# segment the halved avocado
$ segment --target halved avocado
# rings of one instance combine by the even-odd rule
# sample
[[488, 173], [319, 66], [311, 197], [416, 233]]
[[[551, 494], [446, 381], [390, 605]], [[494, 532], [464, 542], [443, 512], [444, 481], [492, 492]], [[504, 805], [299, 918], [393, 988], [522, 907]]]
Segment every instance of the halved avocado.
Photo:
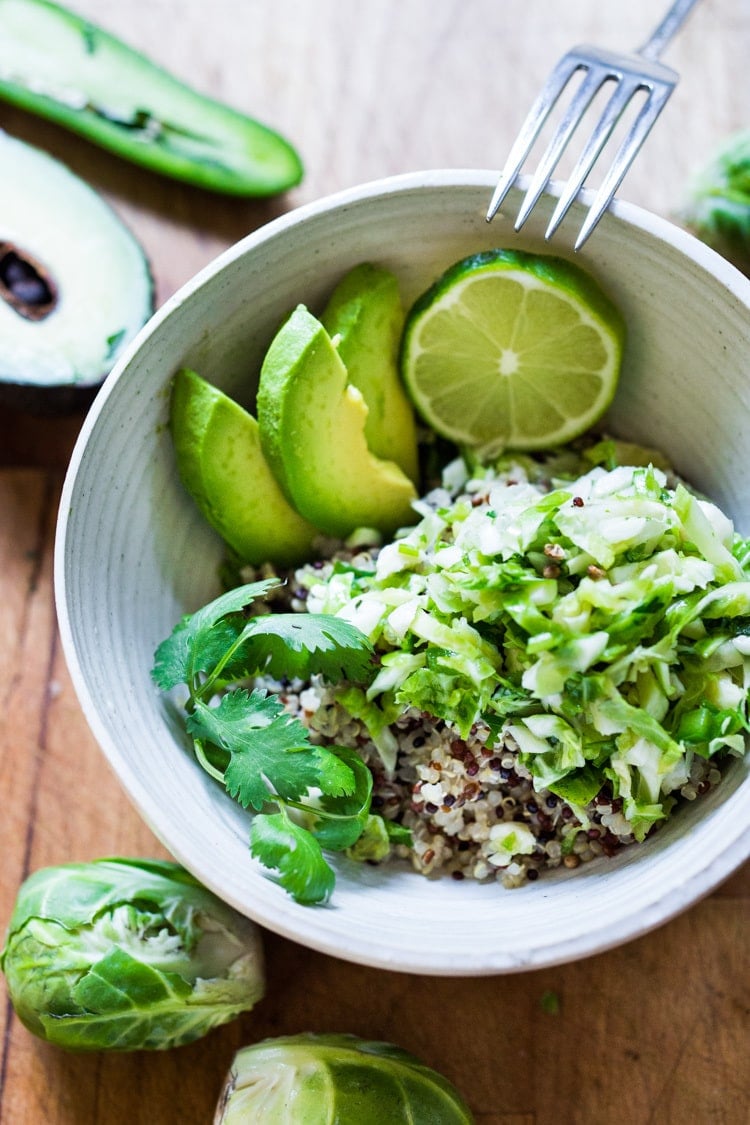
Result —
[[416, 482], [418, 475], [418, 456], [414, 413], [401, 381], [398, 359], [404, 316], [397, 279], [390, 271], [370, 263], [363, 263], [346, 274], [334, 291], [320, 319], [332, 338], [347, 370], [349, 382], [360, 391], [368, 408], [364, 433], [370, 450], [380, 458], [395, 461], [412, 481]]
[[262, 452], [257, 421], [237, 403], [189, 369], [181, 369], [174, 378], [171, 399], [170, 424], [180, 478], [208, 522], [244, 561], [254, 565], [268, 561], [285, 567], [309, 557], [316, 530], [289, 505], [270, 470]]
[[261, 369], [257, 401], [261, 440], [268, 462], [294, 507], [325, 534], [345, 537], [360, 526], [388, 533], [415, 520], [411, 505], [417, 494], [411, 481], [394, 462], [380, 459], [369, 450], [365, 436], [367, 407], [361, 392], [348, 383], [346, 367], [322, 324], [301, 304], [283, 325], [272, 342]]
[[86, 406], [125, 346], [151, 315], [154, 307], [153, 283], [147, 259], [137, 241], [102, 198], [64, 165], [42, 151], [0, 132], [0, 311], [0, 403], [36, 413], [60, 412]]
[[247, 116], [188, 87], [111, 34], [65, 8], [45, 0], [1, 0], [0, 5], [0, 97], [39, 116], [46, 117], [129, 160], [163, 174], [212, 190], [243, 196], [266, 196], [286, 190], [302, 179], [302, 164], [294, 148], [279, 134]]

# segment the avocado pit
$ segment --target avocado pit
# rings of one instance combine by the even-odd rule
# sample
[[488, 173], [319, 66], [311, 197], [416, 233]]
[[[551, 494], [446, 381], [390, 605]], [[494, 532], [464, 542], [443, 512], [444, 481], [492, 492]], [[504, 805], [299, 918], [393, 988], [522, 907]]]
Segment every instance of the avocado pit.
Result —
[[58, 289], [50, 273], [40, 261], [16, 244], [6, 241], [0, 241], [0, 297], [23, 318], [33, 321], [42, 321], [56, 308], [58, 297]]

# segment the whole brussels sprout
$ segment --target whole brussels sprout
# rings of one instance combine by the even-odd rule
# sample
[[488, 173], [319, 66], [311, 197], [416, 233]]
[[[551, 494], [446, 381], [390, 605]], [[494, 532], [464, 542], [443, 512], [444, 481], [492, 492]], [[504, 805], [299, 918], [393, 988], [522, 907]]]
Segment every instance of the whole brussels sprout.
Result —
[[264, 993], [262, 952], [256, 927], [213, 895], [176, 863], [138, 859], [104, 859], [37, 870], [20, 887], [0, 962], [6, 975], [10, 999], [20, 1019], [30, 1031], [55, 1045], [74, 1050], [110, 1050], [163, 1049], [190, 1042], [254, 1006]]
[[689, 184], [687, 197], [679, 217], [699, 237], [750, 276], [750, 131], [743, 131], [735, 134], [724, 141], [709, 163], [696, 174]]
[[330, 1125], [399, 1125], [471, 1125], [474, 1119], [457, 1090], [446, 1079], [401, 1048], [388, 1043], [363, 1040], [349, 1034], [316, 1034], [308, 1033], [265, 1040], [237, 1051], [218, 1102], [214, 1125]]

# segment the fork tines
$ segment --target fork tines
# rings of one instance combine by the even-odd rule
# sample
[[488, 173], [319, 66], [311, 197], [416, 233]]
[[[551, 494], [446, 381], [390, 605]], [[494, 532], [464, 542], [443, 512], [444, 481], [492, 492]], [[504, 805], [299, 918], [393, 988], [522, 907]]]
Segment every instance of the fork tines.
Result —
[[582, 71], [583, 76], [541, 158], [522, 203], [514, 227], [519, 231], [545, 189], [562, 155], [593, 99], [606, 83], [614, 83], [614, 88], [578, 159], [558, 201], [545, 234], [547, 240], [554, 234], [582, 187], [596, 160], [625, 110], [639, 91], [645, 91], [643, 103], [617, 151], [584, 221], [575, 244], [576, 251], [583, 245], [611, 201], [619, 185], [678, 81], [678, 72], [636, 54], [615, 54], [587, 46], [578, 46], [561, 58], [533, 105], [514, 143], [492, 198], [486, 217], [489, 222], [498, 211], [512, 186], [544, 125], [568, 84], [577, 72]]

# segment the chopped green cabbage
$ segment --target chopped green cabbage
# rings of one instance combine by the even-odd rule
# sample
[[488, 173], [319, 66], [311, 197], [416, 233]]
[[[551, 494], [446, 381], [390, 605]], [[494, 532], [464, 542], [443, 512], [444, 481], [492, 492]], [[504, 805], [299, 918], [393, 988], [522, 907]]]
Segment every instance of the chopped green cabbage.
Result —
[[575, 456], [568, 450], [544, 462], [507, 457], [490, 469], [449, 467], [445, 486], [419, 503], [420, 523], [378, 553], [374, 573], [308, 574], [308, 610], [339, 615], [367, 633], [380, 657], [380, 671], [366, 693], [343, 692], [340, 701], [369, 727], [388, 771], [394, 768], [395, 750], [387, 738], [389, 722], [410, 707], [451, 723], [463, 736], [482, 719], [497, 736], [512, 738], [537, 788], [549, 788], [581, 811], [608, 782], [638, 840], [671, 812], [675, 791], [688, 782], [692, 758], [744, 754], [750, 680], [750, 549], [718, 507], [678, 483], [654, 453], [608, 440]]

